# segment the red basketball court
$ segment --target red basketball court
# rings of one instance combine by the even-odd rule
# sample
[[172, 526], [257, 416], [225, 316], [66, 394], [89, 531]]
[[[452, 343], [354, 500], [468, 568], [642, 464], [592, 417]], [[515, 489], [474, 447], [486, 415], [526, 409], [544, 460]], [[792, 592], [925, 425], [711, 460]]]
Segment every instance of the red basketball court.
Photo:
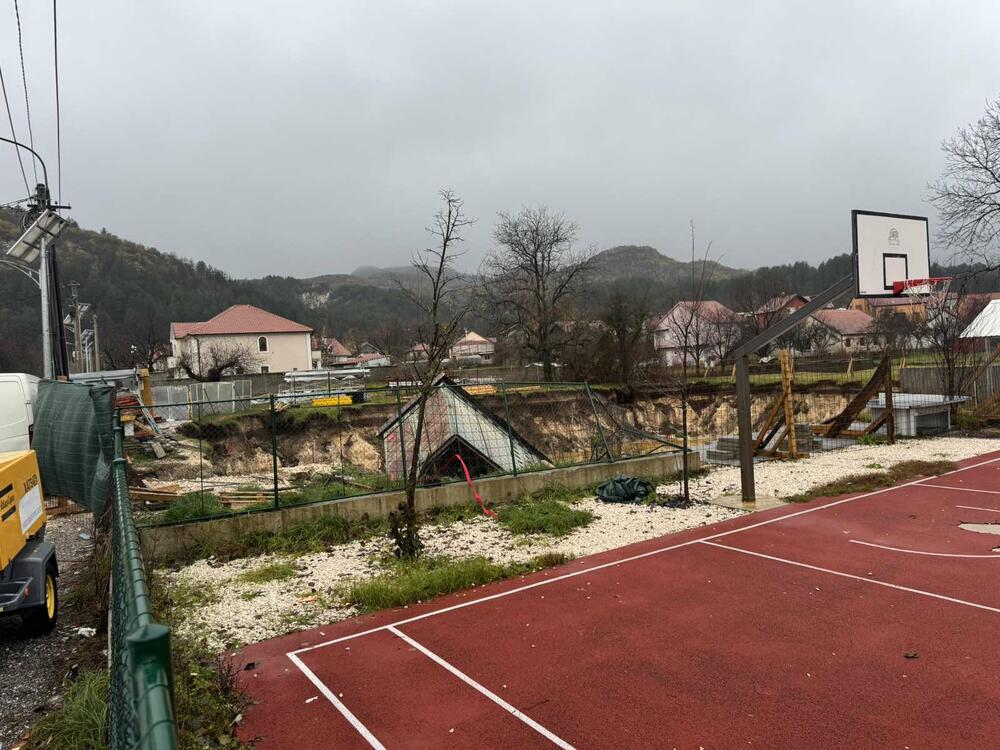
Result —
[[1000, 523], [1000, 453], [965, 461], [958, 472], [871, 493], [776, 509], [587, 557], [546, 572], [253, 645], [241, 652], [239, 665], [256, 661], [255, 670], [240, 672], [255, 705], [245, 713], [244, 738], [261, 737], [258, 748], [640, 748], [993, 748], [1000, 737], [1000, 558], [1000, 537], [960, 528], [961, 523]]

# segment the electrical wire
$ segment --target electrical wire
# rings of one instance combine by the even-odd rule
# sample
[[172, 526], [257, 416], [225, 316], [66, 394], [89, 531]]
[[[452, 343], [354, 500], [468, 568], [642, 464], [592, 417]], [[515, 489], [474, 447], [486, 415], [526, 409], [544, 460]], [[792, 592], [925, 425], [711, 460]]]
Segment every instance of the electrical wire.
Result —
[[10, 208], [22, 203], [26, 202], [31, 200], [31, 196], [23, 198], [14, 200], [6, 203], [0, 204], [0, 208]]
[[59, 84], [58, 45], [57, 16], [57, 0], [53, 0], [53, 40], [54, 58], [56, 121], [57, 168], [57, 198], [56, 203], [61, 205], [61, 128], [60, 107]]
[[[14, 0], [14, 4], [17, 26], [19, 51], [25, 102], [27, 124], [29, 135], [29, 146], [34, 150], [33, 131], [31, 121], [30, 109], [23, 50], [22, 31], [18, 5], [17, 0]], [[35, 181], [38, 182], [37, 173], [37, 165], [33, 158], [32, 165]]]
[[[11, 112], [10, 106], [2, 72], [2, 67], [0, 67], [0, 88], [2, 91], [4, 99], [12, 136], [13, 140], [17, 142], [17, 138]], [[26, 173], [19, 148], [15, 146], [15, 149], [26, 190], [29, 194], [31, 190], [26, 177]]]

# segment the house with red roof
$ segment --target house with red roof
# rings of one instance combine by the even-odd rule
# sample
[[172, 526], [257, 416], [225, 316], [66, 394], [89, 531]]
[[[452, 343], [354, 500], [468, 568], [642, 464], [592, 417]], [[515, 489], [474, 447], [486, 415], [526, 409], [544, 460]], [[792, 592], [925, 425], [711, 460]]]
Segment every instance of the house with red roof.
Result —
[[245, 372], [284, 372], [312, 369], [311, 328], [248, 304], [238, 304], [230, 307], [205, 322], [171, 322], [170, 333], [172, 355], [168, 363], [171, 369], [179, 367], [182, 360], [186, 360], [194, 371], [203, 373], [222, 352], [240, 351], [245, 353], [240, 368]]

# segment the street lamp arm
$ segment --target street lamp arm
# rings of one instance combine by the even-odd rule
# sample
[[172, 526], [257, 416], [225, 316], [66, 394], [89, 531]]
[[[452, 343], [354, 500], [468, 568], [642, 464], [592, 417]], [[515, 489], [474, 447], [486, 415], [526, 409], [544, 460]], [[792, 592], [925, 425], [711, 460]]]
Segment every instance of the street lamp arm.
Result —
[[38, 273], [33, 269], [21, 263], [7, 258], [0, 258], [0, 264], [7, 265], [19, 271], [33, 281], [36, 285], [40, 287], [40, 283]]
[[41, 157], [35, 150], [24, 144], [14, 140], [1, 136], [0, 137], [0, 141], [6, 142], [30, 152], [41, 163], [43, 170], [43, 179], [47, 189], [48, 187], [48, 183], [47, 170], [44, 161]]

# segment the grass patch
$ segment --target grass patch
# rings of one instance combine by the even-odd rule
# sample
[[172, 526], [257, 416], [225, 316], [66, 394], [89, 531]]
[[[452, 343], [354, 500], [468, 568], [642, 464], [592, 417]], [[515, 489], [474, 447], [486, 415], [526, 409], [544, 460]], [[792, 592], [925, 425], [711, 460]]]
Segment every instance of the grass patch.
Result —
[[547, 534], [555, 536], [563, 536], [580, 527], [585, 526], [593, 520], [594, 516], [590, 511], [572, 508], [565, 502], [549, 496], [550, 491], [541, 497], [533, 497], [501, 507], [499, 513], [499, 521], [513, 534]]
[[456, 560], [440, 557], [423, 558], [415, 561], [395, 561], [390, 571], [380, 576], [344, 586], [339, 592], [345, 601], [366, 612], [396, 607], [427, 600], [440, 595], [532, 572], [569, 561], [565, 555], [550, 553], [523, 563], [496, 564], [483, 556]]
[[175, 499], [161, 517], [161, 522], [167, 523], [188, 521], [216, 515], [232, 515], [232, 511], [224, 506], [215, 494], [208, 492], [195, 491], [181, 496]]
[[296, 568], [292, 564], [285, 562], [279, 562], [258, 567], [244, 572], [239, 575], [238, 579], [243, 582], [250, 583], [262, 584], [275, 581], [285, 580], [294, 576], [296, 572]]
[[182, 557], [176, 558], [174, 562], [182, 563], [213, 556], [225, 559], [231, 559], [268, 554], [292, 556], [322, 552], [332, 546], [370, 537], [375, 534], [388, 534], [388, 522], [384, 519], [372, 519], [366, 516], [359, 519], [353, 519], [329, 515], [291, 525], [279, 531], [266, 531], [243, 533], [228, 539], [207, 539]]
[[107, 709], [109, 693], [109, 676], [107, 670], [84, 670], [69, 687], [60, 706], [39, 720], [33, 727], [27, 749], [34, 750], [45, 748], [58, 748], [62, 750], [107, 750]]
[[958, 465], [952, 461], [942, 460], [933, 461], [911, 460], [899, 463], [887, 470], [861, 474], [854, 474], [829, 482], [814, 486], [805, 492], [782, 498], [790, 502], [806, 502], [815, 498], [828, 497], [872, 491], [900, 484], [924, 476], [934, 476], [959, 469]]

